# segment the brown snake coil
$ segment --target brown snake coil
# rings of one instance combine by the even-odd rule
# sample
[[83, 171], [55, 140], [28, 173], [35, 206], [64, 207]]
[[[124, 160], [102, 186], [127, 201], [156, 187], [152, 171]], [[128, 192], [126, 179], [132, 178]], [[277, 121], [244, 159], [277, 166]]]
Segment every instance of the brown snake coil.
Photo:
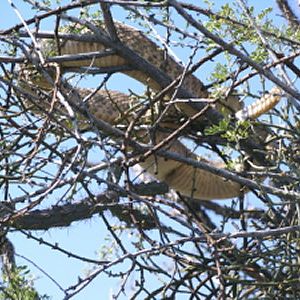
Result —
[[[221, 177], [208, 172], [177, 161], [168, 160], [152, 154], [144, 162], [140, 163], [141, 167], [161, 181], [165, 182], [172, 188], [187, 196], [192, 196], [197, 199], [205, 200], [233, 198], [240, 194], [241, 186], [237, 183], [226, 180]], [[118, 37], [122, 43], [138, 54], [154, 66], [167, 74], [172, 80], [183, 74], [184, 68], [171, 57], [166, 55], [156, 44], [139, 31], [131, 27], [115, 22]], [[100, 90], [88, 102], [89, 111], [97, 118], [115, 125], [131, 107], [132, 100], [129, 96], [119, 92]], [[74, 40], [65, 40], [59, 41], [58, 52], [55, 41], [42, 41], [42, 50], [45, 55], [73, 55], [83, 53], [106, 51], [107, 47], [98, 42], [82, 42]], [[68, 68], [89, 67], [109, 67], [129, 65], [120, 55], [114, 54], [99, 58], [76, 61], [67, 61], [60, 63], [62, 73], [68, 72]], [[236, 116], [240, 119], [244, 119], [258, 116], [273, 107], [280, 100], [280, 90], [276, 88], [271, 91], [269, 95], [264, 97], [258, 102], [243, 110], [237, 111]], [[219, 168], [226, 167], [223, 162], [209, 161], [194, 154], [189, 150], [178, 140], [173, 140], [164, 148], [186, 157], [205, 162]], [[202, 82], [193, 75], [187, 75], [182, 83], [182, 87], [197, 98], [208, 98], [209, 94], [204, 88]], [[148, 86], [153, 90], [158, 92], [161, 88], [160, 83], [143, 72], [136, 70], [131, 70], [124, 73]], [[28, 71], [26, 81], [30, 81], [42, 88], [49, 88], [45, 82], [35, 79], [32, 74]], [[191, 107], [184, 103], [177, 106], [183, 113], [190, 116], [196, 113]], [[157, 130], [154, 140], [158, 143], [165, 139], [168, 135]], [[229, 98], [230, 103], [225, 103], [236, 111], [241, 108], [238, 102]], [[85, 89], [77, 89], [82, 99], [92, 91]], [[222, 106], [217, 101], [216, 108]], [[91, 32], [87, 32], [83, 35], [91, 35]], [[129, 122], [133, 118], [128, 114]]]

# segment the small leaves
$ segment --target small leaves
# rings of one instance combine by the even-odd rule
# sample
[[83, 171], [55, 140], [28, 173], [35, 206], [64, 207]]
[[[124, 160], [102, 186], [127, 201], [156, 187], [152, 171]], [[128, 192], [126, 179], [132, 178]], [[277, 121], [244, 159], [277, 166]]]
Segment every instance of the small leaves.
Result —
[[216, 63], [216, 65], [214, 71], [211, 72], [211, 78], [213, 78], [221, 81], [225, 81], [228, 76], [229, 72], [228, 68], [227, 67], [224, 63]]
[[8, 278], [7, 275], [3, 277], [3, 280], [1, 284], [0, 300], [11, 299], [17, 299], [28, 300], [39, 299], [43, 300], [50, 299], [47, 295], [39, 295], [33, 286], [33, 281], [30, 277], [30, 272], [26, 266], [20, 266], [10, 273]]
[[225, 118], [220, 121], [218, 125], [214, 125], [210, 127], [205, 130], [205, 134], [210, 135], [219, 135], [223, 138], [224, 138], [229, 142], [237, 142], [242, 139], [246, 139], [249, 137], [249, 133], [250, 123], [247, 121], [240, 121], [238, 122], [236, 127], [233, 127], [230, 120]]

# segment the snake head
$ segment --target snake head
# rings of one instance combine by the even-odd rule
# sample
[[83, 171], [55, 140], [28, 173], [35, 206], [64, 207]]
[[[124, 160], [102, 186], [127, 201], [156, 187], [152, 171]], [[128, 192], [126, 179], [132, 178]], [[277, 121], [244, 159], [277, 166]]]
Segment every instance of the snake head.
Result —
[[33, 65], [27, 65], [23, 64], [25, 65], [21, 65], [18, 74], [18, 81], [20, 86], [26, 89], [31, 89], [40, 88], [46, 91], [52, 90], [53, 86], [53, 82], [56, 77], [56, 73], [57, 73], [56, 67], [52, 64], [48, 64], [44, 67], [39, 69], [37, 68]]

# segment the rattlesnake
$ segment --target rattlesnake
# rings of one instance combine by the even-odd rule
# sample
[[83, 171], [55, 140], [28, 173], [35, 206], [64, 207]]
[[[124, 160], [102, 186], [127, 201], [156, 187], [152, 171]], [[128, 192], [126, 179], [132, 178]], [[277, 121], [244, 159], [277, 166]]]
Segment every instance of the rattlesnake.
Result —
[[[233, 198], [239, 195], [241, 188], [240, 184], [227, 180], [203, 170], [195, 168], [177, 161], [168, 160], [152, 154], [145, 161], [140, 163], [141, 167], [158, 179], [165, 182], [172, 188], [187, 196], [192, 196], [197, 199], [205, 200]], [[151, 64], [168, 75], [173, 80], [184, 73], [184, 68], [170, 56], [166, 56], [165, 51], [161, 50], [155, 43], [138, 30], [132, 27], [116, 22], [117, 35], [120, 41]], [[100, 90], [87, 102], [90, 112], [97, 118], [112, 124], [117, 124], [124, 119], [124, 114], [132, 108], [132, 100], [128, 95], [115, 91]], [[98, 42], [84, 42], [70, 39], [66, 40], [59, 40], [58, 44], [52, 40], [41, 40], [41, 48], [44, 56], [65, 55], [70, 55], [93, 52], [99, 52], [107, 50], [107, 46]], [[224, 104], [237, 112], [236, 116], [241, 119], [256, 117], [273, 107], [280, 100], [280, 89], [274, 88], [270, 94], [246, 109], [242, 109], [241, 104], [234, 98], [228, 96], [229, 102]], [[89, 59], [77, 61], [60, 62], [61, 72], [64, 73], [71, 69], [81, 67], [111, 67], [131, 64], [119, 54], [112, 54], [101, 58]], [[209, 98], [209, 93], [205, 89], [203, 83], [192, 74], [187, 74], [180, 85], [196, 98]], [[209, 161], [191, 152], [178, 140], [173, 140], [163, 148], [193, 159], [203, 161], [219, 168], [225, 168], [224, 162]], [[42, 75], [38, 76], [26, 66], [20, 76], [20, 82], [32, 93], [33, 88], [29, 87], [29, 83], [48, 90], [52, 88]], [[158, 81], [145, 72], [133, 69], [122, 71], [127, 75], [143, 83], [155, 91], [159, 91], [162, 87]], [[189, 117], [197, 112], [186, 103], [180, 102], [176, 107]], [[169, 135], [162, 131], [156, 130], [154, 142], [159, 143]], [[80, 30], [81, 25], [77, 25], [76, 30], [81, 32], [81, 37], [94, 35], [85, 29]], [[83, 98], [91, 92], [87, 89], [77, 89], [78, 94]], [[171, 116], [176, 111], [172, 105], [166, 116]], [[215, 102], [216, 109], [223, 107], [224, 103]], [[125, 119], [132, 121], [132, 115], [127, 114]], [[70, 98], [72, 98], [71, 90], [66, 90]], [[151, 142], [144, 138], [143, 142]]]

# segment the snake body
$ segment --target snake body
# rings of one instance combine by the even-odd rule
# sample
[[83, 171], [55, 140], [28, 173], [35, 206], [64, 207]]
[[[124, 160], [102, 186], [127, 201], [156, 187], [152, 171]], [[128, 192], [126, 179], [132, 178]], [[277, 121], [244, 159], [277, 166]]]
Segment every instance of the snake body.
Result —
[[[184, 74], [184, 67], [177, 62], [161, 48], [140, 31], [130, 26], [115, 21], [114, 25], [116, 28], [118, 39], [127, 47], [136, 53], [152, 65], [169, 76], [173, 80]], [[105, 53], [108, 47], [98, 42], [84, 42], [68, 39], [61, 41], [58, 46], [54, 41], [42, 43], [42, 48], [46, 56], [50, 55], [71, 55], [82, 54], [92, 52], [101, 52]], [[98, 58], [77, 61], [64, 61], [60, 65], [65, 73], [70, 69], [81, 67], [96, 67], [101, 68], [126, 66], [131, 64], [118, 54]], [[208, 98], [209, 94], [201, 80], [192, 74], [186, 74], [181, 83], [181, 87], [187, 91], [195, 98]], [[160, 82], [149, 76], [146, 72], [134, 69], [129, 71], [120, 71], [123, 73], [151, 88], [153, 91], [160, 91], [162, 87]], [[242, 109], [242, 103], [233, 97], [226, 97], [228, 98], [217, 101], [215, 105], [217, 110], [221, 110], [221, 108], [228, 107], [233, 111], [237, 111]], [[184, 103], [180, 103], [179, 106], [186, 114], [191, 115], [197, 113], [190, 106]], [[88, 37], [93, 35], [90, 31], [78, 24], [75, 25], [76, 31], [80, 31], [81, 35]], [[99, 23], [97, 27], [102, 28], [103, 24]], [[70, 31], [70, 28], [64, 30]]]
[[[208, 172], [174, 160], [168, 160], [152, 154], [144, 162], [140, 163], [141, 167], [161, 181], [165, 182], [172, 188], [187, 196], [192, 196], [197, 199], [205, 200], [230, 198], [238, 196], [241, 190], [241, 185]], [[162, 50], [139, 30], [120, 23], [115, 23], [118, 37], [122, 43], [145, 59], [155, 67], [169, 75], [173, 80], [184, 73], [184, 68]], [[100, 90], [93, 95], [87, 104], [94, 117], [105, 121], [111, 124], [118, 124], [121, 120], [133, 120], [129, 113], [124, 119], [124, 114], [130, 110], [132, 100], [128, 95], [115, 91]], [[41, 43], [44, 55], [70, 55], [93, 52], [99, 52], [107, 50], [106, 46], [98, 42], [83, 42], [75, 40], [66, 40], [60, 41], [58, 46], [53, 40], [48, 40]], [[247, 109], [242, 110], [239, 102], [229, 97], [230, 103], [225, 103], [235, 111], [239, 110], [236, 115], [241, 119], [256, 117], [274, 106], [280, 99], [280, 91], [276, 88], [270, 92], [270, 96], [266, 96], [260, 101], [255, 103]], [[99, 58], [76, 61], [67, 61], [60, 63], [63, 73], [74, 67], [108, 67], [128, 65], [127, 61], [122, 56], [114, 54]], [[183, 156], [208, 163], [218, 168], [225, 168], [224, 162], [210, 161], [193, 153], [178, 140], [173, 140], [163, 148], [177, 153]], [[204, 88], [203, 82], [190, 73], [183, 79], [182, 86], [196, 98], [208, 98], [209, 94]], [[139, 70], [132, 70], [123, 72], [148, 86], [158, 92], [161, 88], [160, 83], [146, 73]], [[30, 81], [42, 88], [48, 86], [44, 82], [34, 79], [32, 73], [28, 72], [26, 82]], [[194, 110], [184, 103], [178, 108], [189, 116], [195, 114]], [[155, 136], [155, 142], [158, 143], [164, 140], [167, 136], [166, 132], [156, 131]], [[91, 92], [87, 89], [77, 89], [82, 99]], [[92, 35], [89, 30], [82, 35]], [[216, 108], [223, 105], [217, 103]]]

